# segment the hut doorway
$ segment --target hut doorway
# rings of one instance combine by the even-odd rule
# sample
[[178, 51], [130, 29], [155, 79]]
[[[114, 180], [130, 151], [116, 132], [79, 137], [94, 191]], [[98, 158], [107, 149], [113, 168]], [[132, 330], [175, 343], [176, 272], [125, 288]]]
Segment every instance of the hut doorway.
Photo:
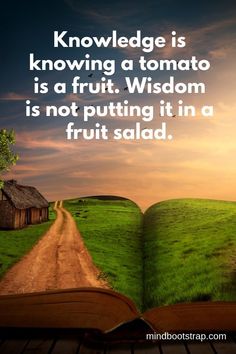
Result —
[[26, 209], [26, 224], [31, 224], [31, 215], [30, 208]]

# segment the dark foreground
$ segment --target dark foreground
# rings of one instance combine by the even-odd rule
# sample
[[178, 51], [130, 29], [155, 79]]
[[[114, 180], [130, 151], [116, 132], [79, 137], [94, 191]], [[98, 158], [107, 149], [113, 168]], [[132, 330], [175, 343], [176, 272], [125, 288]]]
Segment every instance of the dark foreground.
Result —
[[11, 330], [5, 333], [1, 331], [0, 340], [0, 354], [28, 354], [32, 353], [37, 354], [105, 354], [113, 353], [120, 354], [196, 354], [231, 354], [236, 353], [236, 344], [234, 336], [228, 337], [228, 342], [211, 342], [197, 343], [193, 342], [188, 344], [179, 342], [171, 343], [142, 343], [138, 342], [124, 343], [116, 343], [102, 342], [92, 343], [84, 336], [73, 330], [66, 333], [65, 331], [49, 332], [41, 330], [36, 333], [30, 332], [22, 332]]

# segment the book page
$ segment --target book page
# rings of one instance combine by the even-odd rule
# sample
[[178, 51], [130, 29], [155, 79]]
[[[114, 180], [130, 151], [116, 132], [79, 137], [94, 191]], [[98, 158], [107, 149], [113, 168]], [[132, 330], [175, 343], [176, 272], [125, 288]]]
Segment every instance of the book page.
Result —
[[144, 305], [145, 310], [155, 307], [175, 304], [206, 301], [236, 301], [236, 291], [233, 262], [234, 256], [235, 236], [234, 231], [236, 210], [234, 202], [200, 199], [177, 199], [158, 203], [149, 208], [144, 215]]

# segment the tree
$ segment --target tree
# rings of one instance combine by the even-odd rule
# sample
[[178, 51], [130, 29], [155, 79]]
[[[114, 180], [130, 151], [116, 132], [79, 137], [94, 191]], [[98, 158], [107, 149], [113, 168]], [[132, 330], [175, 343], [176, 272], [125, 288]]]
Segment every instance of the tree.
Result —
[[8, 131], [5, 129], [1, 129], [0, 132], [0, 189], [3, 185], [3, 182], [1, 178], [1, 175], [5, 172], [9, 171], [10, 167], [10, 166], [15, 165], [15, 164], [18, 159], [18, 155], [13, 152], [11, 148], [11, 146], [15, 144], [15, 135], [13, 130]]

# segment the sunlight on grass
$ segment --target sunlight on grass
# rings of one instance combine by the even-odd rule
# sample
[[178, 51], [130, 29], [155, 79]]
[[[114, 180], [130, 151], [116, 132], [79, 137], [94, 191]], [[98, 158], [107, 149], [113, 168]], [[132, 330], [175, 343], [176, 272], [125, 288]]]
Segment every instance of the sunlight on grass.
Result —
[[142, 232], [142, 215], [137, 205], [128, 200], [119, 198], [113, 199], [110, 197], [102, 199], [95, 198], [84, 198], [67, 201], [63, 204], [72, 214], [76, 221], [79, 229], [83, 237], [85, 244], [92, 256], [94, 262], [102, 272], [102, 276], [108, 280], [112, 288], [131, 298], [139, 308], [141, 308], [142, 298], [142, 246], [141, 242]]

